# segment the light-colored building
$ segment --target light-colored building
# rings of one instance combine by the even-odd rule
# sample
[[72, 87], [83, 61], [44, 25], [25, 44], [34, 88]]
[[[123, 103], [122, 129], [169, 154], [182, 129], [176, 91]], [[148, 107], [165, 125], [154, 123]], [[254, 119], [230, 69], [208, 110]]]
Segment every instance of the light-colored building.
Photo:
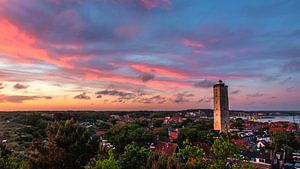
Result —
[[228, 86], [227, 86], [220, 80], [219, 79], [219, 83], [214, 85], [213, 87], [214, 103], [214, 130], [218, 130], [222, 132], [228, 132], [230, 126], [229, 125], [229, 112], [228, 93]]

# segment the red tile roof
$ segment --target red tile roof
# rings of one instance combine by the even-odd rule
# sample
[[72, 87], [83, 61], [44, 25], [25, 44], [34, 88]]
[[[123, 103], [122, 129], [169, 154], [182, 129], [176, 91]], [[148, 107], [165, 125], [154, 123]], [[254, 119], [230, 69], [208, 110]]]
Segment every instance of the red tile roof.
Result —
[[178, 134], [177, 132], [169, 132], [169, 136], [170, 140], [177, 140]]
[[233, 140], [233, 143], [236, 145], [247, 145], [247, 141], [243, 140]]
[[271, 132], [282, 132], [286, 131], [286, 128], [278, 127], [273, 127], [268, 130]]
[[96, 131], [96, 135], [103, 135], [107, 132], [101, 130], [97, 130], [99, 131]]
[[172, 156], [175, 152], [178, 146], [176, 145], [178, 144], [172, 143], [162, 142], [158, 142], [155, 146], [154, 151], [158, 151], [170, 156]]

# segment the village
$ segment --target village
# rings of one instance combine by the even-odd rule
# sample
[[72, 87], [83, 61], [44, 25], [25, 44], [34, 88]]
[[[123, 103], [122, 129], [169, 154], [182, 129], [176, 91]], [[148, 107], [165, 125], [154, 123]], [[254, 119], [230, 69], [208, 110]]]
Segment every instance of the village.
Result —
[[[272, 147], [275, 144], [271, 137], [272, 134], [282, 133], [294, 135], [293, 136], [296, 142], [297, 140], [296, 146], [300, 146], [300, 132], [299, 125], [294, 123], [282, 121], [276, 122], [261, 122], [245, 121], [240, 118], [237, 119], [233, 118], [231, 120], [230, 135], [235, 146], [241, 148], [241, 156], [245, 159], [249, 159], [253, 166], [264, 169], [269, 169], [276, 168], [281, 169], [300, 168], [300, 147], [295, 147], [299, 149], [293, 149], [293, 152], [287, 152], [286, 148], [278, 149], [275, 153]], [[173, 116], [169, 116], [160, 118], [131, 118], [127, 115], [122, 116], [118, 115], [111, 115], [112, 119], [116, 120], [116, 124], [139, 123], [143, 123], [150, 124], [144, 127], [152, 131], [157, 134], [155, 140], [155, 142], [151, 143], [150, 148], [153, 151], [158, 151], [171, 156], [179, 150], [178, 137], [182, 137], [181, 131], [186, 131], [185, 124], [201, 122], [202, 123], [211, 123], [211, 118], [204, 116], [202, 112], [187, 112], [186, 114], [178, 113]], [[97, 139], [100, 145], [112, 148], [113, 146], [106, 138], [106, 134], [107, 130], [97, 130], [91, 137], [91, 139]], [[211, 149], [212, 143], [207, 141], [201, 142], [195, 140], [192, 144], [204, 150], [207, 155], [211, 154]], [[208, 132], [211, 137], [220, 138], [218, 131], [210, 130]], [[95, 127], [95, 123], [87, 123], [85, 122], [80, 124], [87, 128], [91, 128]], [[288, 157], [290, 162], [286, 162]], [[281, 138], [285, 140], [289, 138]]]

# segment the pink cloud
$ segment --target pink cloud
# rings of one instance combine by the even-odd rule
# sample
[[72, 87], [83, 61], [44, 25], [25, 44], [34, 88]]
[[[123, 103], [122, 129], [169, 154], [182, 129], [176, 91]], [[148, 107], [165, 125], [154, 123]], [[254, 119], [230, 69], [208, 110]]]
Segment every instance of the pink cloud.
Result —
[[10, 60], [22, 63], [31, 63], [37, 60], [38, 60], [54, 64], [58, 66], [63, 67], [73, 68], [75, 66], [66, 61], [63, 61], [49, 55], [47, 50], [45, 49], [36, 47], [39, 42], [38, 38], [35, 37], [31, 35], [14, 25], [4, 18], [0, 16], [0, 27], [4, 29], [0, 29], [0, 51], [5, 54]]
[[169, 6], [171, 4], [171, 0], [140, 0], [140, 1], [145, 8], [150, 9], [151, 9], [163, 6]]
[[128, 38], [135, 37], [139, 32], [140, 31], [138, 27], [134, 25], [126, 25], [124, 26], [120, 26], [115, 29], [114, 29], [113, 33], [119, 37], [124, 38]]
[[207, 50], [193, 50], [193, 53], [196, 54], [208, 54], [210, 52]]
[[0, 103], [23, 103], [24, 101], [31, 100], [44, 99], [48, 100], [53, 98], [49, 96], [28, 96], [12, 95], [2, 95], [4, 94], [0, 95]]
[[140, 71], [150, 73], [154, 73], [163, 75], [180, 79], [189, 77], [189, 75], [185, 73], [181, 72], [178, 71], [168, 67], [162, 66], [158, 66], [142, 64], [131, 64], [130, 66], [135, 69]]
[[195, 47], [204, 47], [204, 43], [200, 41], [192, 40], [191, 39], [183, 38], [182, 40], [181, 38], [181, 43], [186, 46]]

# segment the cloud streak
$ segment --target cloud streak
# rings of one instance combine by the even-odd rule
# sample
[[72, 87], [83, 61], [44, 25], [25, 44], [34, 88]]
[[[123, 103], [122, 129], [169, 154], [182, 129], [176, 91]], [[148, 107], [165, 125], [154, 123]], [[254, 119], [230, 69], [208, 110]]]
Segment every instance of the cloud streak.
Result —
[[[206, 98], [210, 98], [212, 85], [219, 79], [223, 80], [235, 89], [230, 94], [237, 94], [241, 99], [231, 102], [234, 106], [240, 104], [250, 109], [254, 106], [240, 103], [250, 98], [264, 98], [272, 92], [254, 93], [260, 89], [266, 89], [271, 90], [281, 98], [292, 94], [290, 101], [296, 106], [299, 101], [299, 95], [288, 90], [299, 91], [299, 42], [297, 38], [299, 34], [298, 14], [299, 2], [286, 3], [266, 2], [262, 3], [254, 2], [249, 3], [239, 2], [216, 3], [208, 1], [189, 0], [188, 2], [169, 0], [68, 0], [64, 1], [52, 0], [28, 0], [24, 1], [14, 0], [6, 1], [0, 0], [0, 56], [0, 84], [1, 94], [9, 94], [17, 96], [21, 93], [31, 95], [25, 97], [3, 97], [3, 100], [17, 100], [27, 106], [26, 100], [39, 101], [49, 98], [60, 103], [62, 98], [69, 101], [71, 106], [80, 99], [86, 100], [87, 108], [95, 109], [104, 105], [104, 109], [113, 104], [117, 109], [120, 103], [124, 108], [139, 109], [144, 103], [147, 108], [151, 108], [151, 102], [161, 109], [173, 107], [183, 108], [195, 105], [204, 106], [209, 106]], [[287, 103], [281, 108], [300, 108]], [[274, 102], [259, 108], [265, 108], [279, 105]], [[185, 91], [189, 91], [195, 97], [188, 97]], [[273, 18], [280, 18], [278, 22], [273, 22]], [[108, 104], [103, 104], [103, 100], [108, 100]], [[143, 95], [136, 90], [145, 91]], [[282, 26], [277, 23], [287, 23]]]

